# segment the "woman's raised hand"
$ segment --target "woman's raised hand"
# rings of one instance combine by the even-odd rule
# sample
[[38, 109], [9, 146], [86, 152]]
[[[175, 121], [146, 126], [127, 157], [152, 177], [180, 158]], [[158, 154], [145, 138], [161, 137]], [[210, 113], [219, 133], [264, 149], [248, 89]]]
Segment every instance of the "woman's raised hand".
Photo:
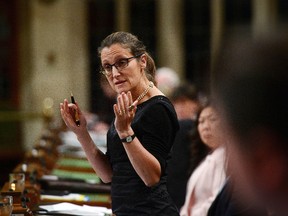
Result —
[[[60, 110], [62, 118], [64, 121], [67, 127], [72, 131], [77, 134], [78, 133], [85, 129], [86, 130], [87, 130], [86, 127], [87, 123], [85, 118], [79, 107], [77, 101], [75, 104], [71, 103], [69, 103], [67, 99], [66, 100], [65, 98], [63, 103], [60, 103]], [[75, 112], [77, 112], [79, 117], [80, 123], [79, 127], [76, 123], [75, 118]]]
[[136, 110], [138, 101], [133, 102], [132, 96], [130, 91], [126, 93], [122, 92], [122, 93], [118, 95], [117, 100], [117, 104], [114, 104], [113, 109], [114, 107], [114, 112], [116, 117], [114, 122], [116, 130], [117, 130], [118, 134], [122, 132], [126, 132], [131, 129], [131, 123], [135, 115]]

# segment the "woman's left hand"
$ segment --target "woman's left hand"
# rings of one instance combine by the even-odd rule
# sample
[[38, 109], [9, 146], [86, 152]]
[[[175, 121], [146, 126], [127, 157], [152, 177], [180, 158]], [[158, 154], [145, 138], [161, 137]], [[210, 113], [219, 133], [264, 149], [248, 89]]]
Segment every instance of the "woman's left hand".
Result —
[[[122, 92], [117, 98], [117, 104], [113, 104], [115, 105], [113, 106], [115, 115], [116, 116], [114, 124], [115, 124], [115, 127], [120, 137], [121, 137], [121, 133], [125, 134], [129, 131], [131, 131], [131, 123], [135, 115], [138, 101], [133, 102], [132, 96], [130, 91], [126, 93]], [[131, 106], [132, 108], [129, 107]]]

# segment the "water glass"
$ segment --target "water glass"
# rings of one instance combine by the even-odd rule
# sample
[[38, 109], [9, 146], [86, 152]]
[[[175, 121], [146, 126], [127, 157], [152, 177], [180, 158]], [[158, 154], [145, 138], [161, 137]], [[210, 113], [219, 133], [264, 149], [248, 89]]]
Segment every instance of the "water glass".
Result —
[[13, 197], [11, 196], [1, 196], [0, 194], [0, 215], [3, 216], [10, 216], [12, 215], [13, 203]]
[[9, 176], [9, 189], [12, 191], [19, 191], [23, 192], [24, 191], [25, 183], [25, 174], [23, 173], [10, 173]]

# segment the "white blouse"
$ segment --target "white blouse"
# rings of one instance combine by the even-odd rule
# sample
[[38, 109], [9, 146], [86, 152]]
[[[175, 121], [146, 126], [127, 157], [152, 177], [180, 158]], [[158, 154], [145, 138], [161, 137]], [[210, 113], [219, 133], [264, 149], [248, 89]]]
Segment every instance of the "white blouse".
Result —
[[187, 186], [185, 202], [180, 212], [180, 216], [206, 216], [210, 207], [212, 203], [223, 186], [225, 182], [226, 178], [225, 169], [225, 151], [223, 147], [219, 147], [210, 154], [206, 156], [206, 157], [194, 171], [190, 177]]

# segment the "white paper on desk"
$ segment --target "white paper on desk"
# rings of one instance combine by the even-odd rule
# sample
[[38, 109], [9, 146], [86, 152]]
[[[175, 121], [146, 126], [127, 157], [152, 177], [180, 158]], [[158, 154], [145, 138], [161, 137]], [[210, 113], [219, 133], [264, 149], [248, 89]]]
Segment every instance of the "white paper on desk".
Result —
[[70, 203], [65, 202], [61, 202], [63, 203], [60, 203], [52, 205], [45, 205], [39, 206], [39, 207], [48, 211], [49, 212], [55, 212], [65, 214], [87, 216], [101, 216], [112, 215], [112, 210], [105, 207], [101, 207], [84, 205], [82, 206]]

